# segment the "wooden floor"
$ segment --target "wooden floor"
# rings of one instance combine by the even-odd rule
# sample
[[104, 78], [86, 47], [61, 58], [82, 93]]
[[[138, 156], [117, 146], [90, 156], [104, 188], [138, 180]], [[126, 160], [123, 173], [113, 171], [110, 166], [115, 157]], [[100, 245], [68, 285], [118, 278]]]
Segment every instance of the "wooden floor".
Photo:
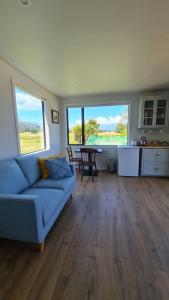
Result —
[[31, 245], [24, 243], [4, 240], [0, 240], [0, 299], [9, 300], [39, 299], [44, 300], [85, 300], [89, 299], [98, 300], [142, 300], [169, 300], [169, 179], [147, 178], [131, 178], [119, 177], [105, 172], [100, 174], [93, 184], [86, 176], [81, 184], [79, 178], [77, 188], [73, 198], [65, 208], [61, 216], [47, 237], [45, 252], [41, 254]]

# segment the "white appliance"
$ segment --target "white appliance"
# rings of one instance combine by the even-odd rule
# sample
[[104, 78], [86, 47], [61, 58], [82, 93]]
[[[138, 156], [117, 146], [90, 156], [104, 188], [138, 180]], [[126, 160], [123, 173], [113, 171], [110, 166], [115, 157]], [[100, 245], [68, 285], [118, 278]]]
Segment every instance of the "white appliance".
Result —
[[140, 149], [139, 147], [131, 146], [119, 146], [118, 149], [118, 175], [121, 176], [139, 176], [139, 159]]

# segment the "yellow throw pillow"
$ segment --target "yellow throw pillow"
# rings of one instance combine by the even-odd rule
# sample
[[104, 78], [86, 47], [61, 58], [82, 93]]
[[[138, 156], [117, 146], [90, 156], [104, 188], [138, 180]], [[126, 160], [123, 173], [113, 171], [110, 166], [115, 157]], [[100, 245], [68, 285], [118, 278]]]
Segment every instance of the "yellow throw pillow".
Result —
[[54, 155], [44, 158], [39, 158], [39, 162], [40, 168], [42, 174], [42, 178], [45, 179], [49, 177], [48, 170], [45, 163], [45, 160], [48, 159], [48, 160], [57, 158], [64, 157], [64, 154], [56, 154], [58, 155]]

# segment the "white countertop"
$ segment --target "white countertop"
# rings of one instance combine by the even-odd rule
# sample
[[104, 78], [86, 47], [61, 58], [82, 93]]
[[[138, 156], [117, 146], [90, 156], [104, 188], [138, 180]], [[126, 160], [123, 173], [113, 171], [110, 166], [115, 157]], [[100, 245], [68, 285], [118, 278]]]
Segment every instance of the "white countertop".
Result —
[[169, 149], [169, 145], [167, 146], [121, 146], [123, 145], [117, 147], [122, 148], [132, 148], [130, 149], [136, 148], [140, 148], [155, 149]]

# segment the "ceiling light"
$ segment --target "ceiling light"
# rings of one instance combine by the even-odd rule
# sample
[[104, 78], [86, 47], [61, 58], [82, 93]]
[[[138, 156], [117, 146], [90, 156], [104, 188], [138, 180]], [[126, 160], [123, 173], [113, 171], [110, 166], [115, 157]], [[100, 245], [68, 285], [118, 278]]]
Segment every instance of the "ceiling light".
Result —
[[21, 4], [26, 7], [27, 5], [28, 7], [31, 3], [31, 0], [18, 0], [20, 3]]

